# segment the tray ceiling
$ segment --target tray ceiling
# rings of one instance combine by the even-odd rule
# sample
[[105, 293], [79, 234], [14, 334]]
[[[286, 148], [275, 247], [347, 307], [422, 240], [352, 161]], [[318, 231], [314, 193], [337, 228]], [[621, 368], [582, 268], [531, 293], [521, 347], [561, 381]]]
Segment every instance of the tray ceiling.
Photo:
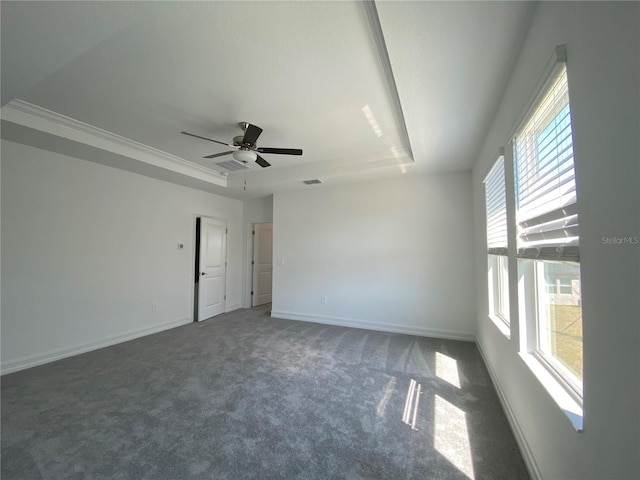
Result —
[[[3, 127], [3, 137], [55, 150], [56, 141], [44, 140], [54, 132], [42, 122], [67, 119], [72, 128], [86, 126], [148, 149], [193, 164], [194, 171], [211, 170], [212, 178], [222, 171], [215, 163], [232, 157], [203, 160], [202, 156], [227, 150], [224, 146], [180, 135], [183, 130], [230, 143], [241, 132], [236, 123], [244, 120], [264, 128], [259, 146], [303, 148], [303, 157], [264, 155], [273, 167], [229, 174], [222, 182], [211, 181], [211, 191], [236, 198], [251, 198], [289, 189], [304, 188], [303, 180], [319, 177], [327, 185], [407, 174], [457, 171], [469, 169], [494, 113], [531, 15], [531, 4], [515, 2], [229, 2], [2, 2], [2, 125], [11, 122], [30, 131]], [[67, 135], [65, 153], [72, 154], [74, 142], [86, 157], [85, 145], [106, 149], [75, 133]], [[132, 161], [141, 172], [158, 177], [158, 165], [138, 165], [144, 161], [134, 155]], [[118, 151], [117, 168], [126, 168], [126, 152]], [[42, 114], [36, 121], [15, 107]]]

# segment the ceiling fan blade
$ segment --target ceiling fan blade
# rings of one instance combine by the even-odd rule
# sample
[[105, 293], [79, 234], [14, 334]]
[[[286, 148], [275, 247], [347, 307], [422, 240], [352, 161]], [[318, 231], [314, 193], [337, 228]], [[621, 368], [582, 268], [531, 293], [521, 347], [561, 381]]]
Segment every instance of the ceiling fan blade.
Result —
[[279, 154], [296, 155], [302, 155], [303, 153], [302, 149], [279, 148], [260, 147], [255, 150], [261, 153]]
[[265, 160], [265, 159], [258, 155], [257, 156], [256, 163], [262, 167], [265, 168], [271, 166], [271, 164]]
[[218, 157], [234, 153], [233, 151], [226, 151], [228, 152], [216, 153], [218, 154], [213, 154], [206, 156], [202, 157], [209, 159]]
[[185, 131], [181, 131], [181, 134], [187, 135], [193, 137], [209, 141], [219, 144], [227, 146], [233, 148], [239, 148], [239, 147], [223, 142], [215, 140], [209, 138], [194, 134]]
[[251, 124], [248, 124], [242, 142], [243, 144], [254, 145], [263, 130], [261, 128]]

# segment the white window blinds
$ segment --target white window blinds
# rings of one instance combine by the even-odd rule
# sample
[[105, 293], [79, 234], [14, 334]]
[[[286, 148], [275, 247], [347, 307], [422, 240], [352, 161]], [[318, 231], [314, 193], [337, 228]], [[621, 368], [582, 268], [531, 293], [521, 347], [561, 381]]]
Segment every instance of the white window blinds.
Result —
[[578, 217], [576, 207], [576, 190], [570, 109], [566, 64], [562, 62], [557, 64], [546, 87], [532, 112], [525, 120], [523, 126], [516, 134], [514, 140], [514, 157], [516, 177], [516, 196], [517, 206], [516, 219], [518, 226], [518, 256], [526, 258], [553, 259], [579, 261]]
[[488, 253], [496, 255], [507, 255], [507, 225], [506, 202], [505, 172], [504, 169], [504, 156], [500, 156], [488, 174], [484, 181], [485, 187], [486, 211], [487, 241]]

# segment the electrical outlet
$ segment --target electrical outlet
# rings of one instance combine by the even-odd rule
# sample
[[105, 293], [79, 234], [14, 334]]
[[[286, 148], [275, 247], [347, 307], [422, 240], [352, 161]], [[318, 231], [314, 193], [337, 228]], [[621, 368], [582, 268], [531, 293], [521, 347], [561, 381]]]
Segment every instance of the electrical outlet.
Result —
[[327, 300], [328, 301], [326, 296], [321, 296], [321, 304], [327, 304]]
[[159, 305], [157, 303], [153, 303], [152, 306], [152, 311], [158, 311], [159, 309]]

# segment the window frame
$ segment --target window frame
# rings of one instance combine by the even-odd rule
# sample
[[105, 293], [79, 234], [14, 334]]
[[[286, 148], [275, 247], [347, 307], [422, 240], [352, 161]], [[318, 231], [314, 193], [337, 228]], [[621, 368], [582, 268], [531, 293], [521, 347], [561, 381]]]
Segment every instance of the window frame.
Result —
[[[485, 237], [487, 244], [488, 304], [489, 317], [506, 336], [510, 337], [511, 324], [510, 319], [510, 301], [508, 249], [510, 241], [508, 210], [509, 199], [507, 192], [507, 173], [506, 169], [507, 161], [505, 157], [505, 149], [500, 147], [497, 157], [483, 181], [485, 188]], [[490, 247], [489, 230], [490, 225], [489, 212], [489, 206], [490, 198], [495, 201], [495, 197], [490, 197], [488, 187], [493, 181], [501, 181], [501, 185], [491, 185], [492, 188], [503, 188], [499, 195], [504, 197], [504, 211], [500, 213], [504, 216], [504, 238], [500, 247]]]
[[[540, 295], [539, 289], [544, 286], [545, 291], [547, 285], [543, 273], [541, 273], [545, 264], [552, 263], [556, 263], [548, 260], [535, 260], [532, 271], [534, 277], [533, 283], [535, 303], [533, 312], [535, 328], [534, 337], [532, 340], [533, 348], [531, 352], [536, 358], [565, 388], [575, 401], [582, 405], [583, 391], [583, 382], [558, 359], [551, 355], [545, 352], [541, 346], [541, 339], [545, 338], [547, 334], [541, 333], [541, 326], [543, 322], [548, 321], [543, 308], [544, 295]], [[575, 262], [561, 262], [573, 264]]]
[[[571, 129], [568, 137], [572, 148], [570, 153], [562, 147], [559, 151], [557, 160], [542, 159], [547, 162], [540, 169], [536, 164], [541, 163], [536, 149], [532, 171], [547, 169], [556, 162], [564, 167], [562, 155], [575, 154], [571, 103], [569, 95], [569, 73], [567, 65], [566, 46], [562, 45], [557, 47], [540, 80], [533, 96], [529, 100], [529, 106], [511, 134], [511, 147], [513, 172], [507, 188], [513, 187], [513, 201], [514, 215], [509, 218], [511, 228], [521, 230], [514, 238], [514, 252], [510, 252], [509, 259], [515, 263], [514, 267], [516, 274], [514, 281], [517, 287], [513, 292], [516, 302], [515, 311], [518, 315], [517, 330], [520, 356], [570, 420], [576, 430], [580, 432], [583, 428], [583, 402], [584, 374], [580, 380], [560, 359], [548, 354], [539, 346], [542, 335], [540, 331], [549, 320], [540, 305], [549, 303], [549, 295], [561, 295], [560, 282], [556, 281], [554, 294], [548, 293], [545, 278], [540, 279], [537, 270], [547, 262], [565, 262], [579, 265], [579, 233], [575, 241], [558, 248], [555, 239], [548, 248], [539, 241], [536, 248], [528, 248], [537, 244], [535, 240], [529, 244], [529, 227], [540, 228], [539, 232], [546, 232], [549, 224], [539, 223], [564, 218], [575, 219], [576, 230], [578, 225], [577, 208], [579, 199], [576, 184], [572, 203], [567, 202], [568, 210], [563, 207], [544, 215], [544, 208], [535, 213], [540, 217], [519, 214], [518, 168], [517, 137], [537, 115], [544, 115], [539, 109], [550, 102], [547, 98], [561, 69], [566, 69], [566, 90], [568, 111], [564, 118], [561, 114], [566, 107], [558, 108], [554, 104], [547, 126], [542, 121], [542, 133], [555, 121], [558, 128], [554, 138], [561, 142], [557, 146], [564, 147], [562, 132], [567, 128]], [[577, 166], [574, 156], [572, 173], [575, 180]], [[574, 225], [561, 219], [562, 225]], [[564, 213], [563, 218], [556, 215], [560, 210]], [[584, 342], [581, 349], [584, 360]], [[536, 138], [528, 140], [538, 143]], [[566, 119], [569, 126], [563, 126]], [[556, 250], [559, 258], [554, 258]]]
[[[582, 398], [548, 361], [545, 356], [536, 351], [537, 341], [536, 337], [538, 304], [536, 296], [535, 267], [535, 263], [532, 259], [516, 258], [518, 311], [519, 347], [519, 356], [524, 363], [565, 415], [577, 432], [582, 432], [584, 423], [583, 402]], [[534, 322], [525, 319], [537, 318]]]
[[504, 323], [506, 327], [510, 327], [510, 323], [509, 280], [508, 267], [509, 263], [507, 255], [498, 255], [487, 253], [488, 261], [491, 274], [490, 280], [491, 284], [489, 303], [489, 316]]

